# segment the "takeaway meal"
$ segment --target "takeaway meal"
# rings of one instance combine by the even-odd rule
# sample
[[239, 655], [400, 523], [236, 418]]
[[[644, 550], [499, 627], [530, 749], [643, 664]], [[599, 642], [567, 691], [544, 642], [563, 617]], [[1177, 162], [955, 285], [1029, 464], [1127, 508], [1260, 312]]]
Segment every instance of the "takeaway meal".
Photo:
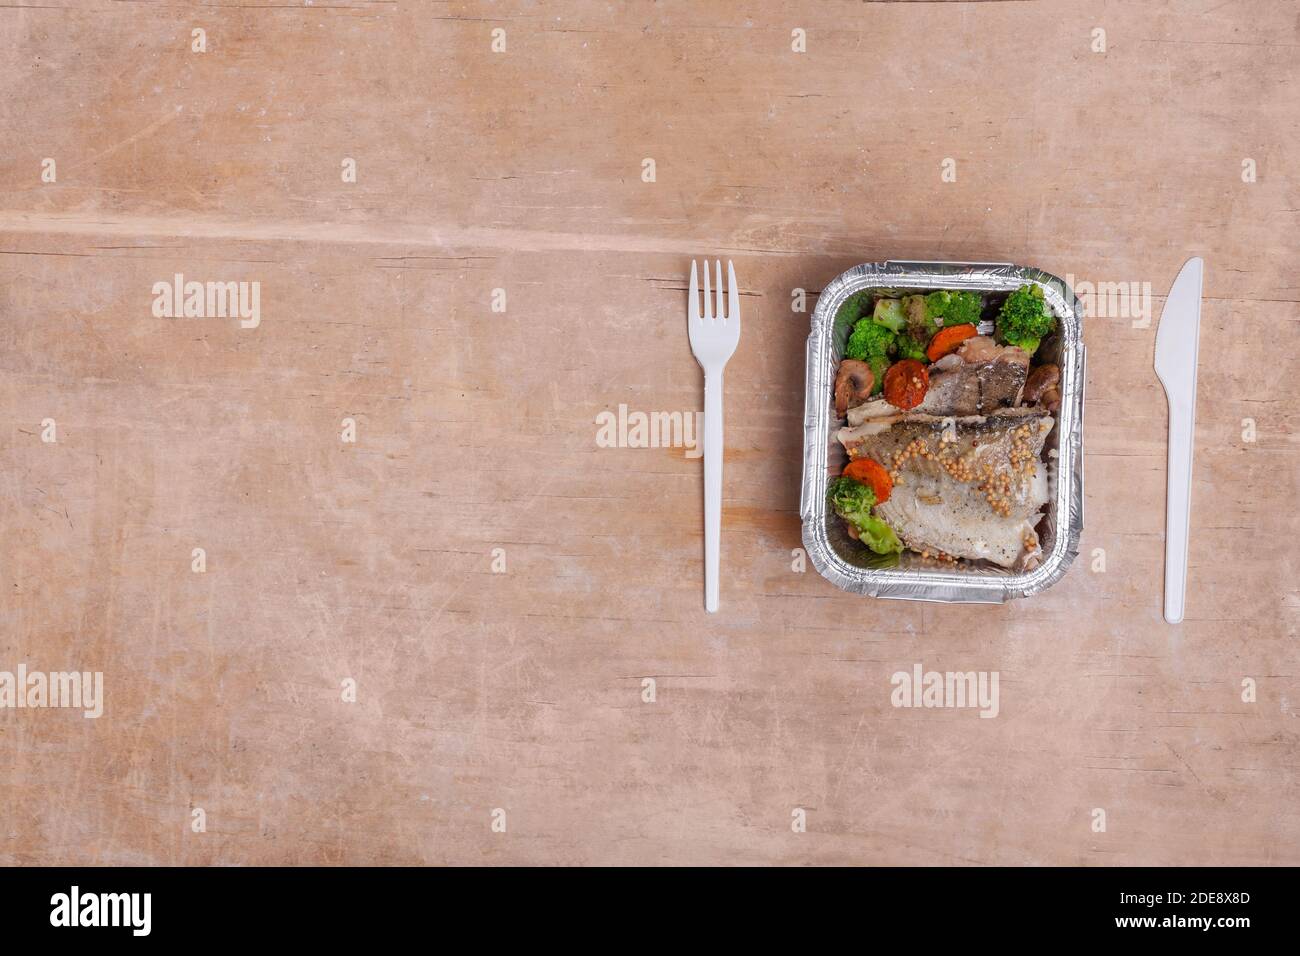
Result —
[[834, 382], [832, 401], [843, 424], [836, 436], [848, 453], [849, 463], [829, 487], [829, 503], [851, 537], [879, 555], [911, 551], [941, 563], [982, 562], [1018, 571], [1036, 566], [1043, 555], [1037, 529], [1049, 496], [1049, 461], [1043, 450], [1061, 403], [1060, 370], [1054, 363], [1035, 363], [1035, 353], [1057, 325], [1039, 285], [1024, 284], [994, 304], [978, 292], [944, 290], [892, 298], [870, 289], [853, 294], [840, 308], [835, 323], [852, 327]]

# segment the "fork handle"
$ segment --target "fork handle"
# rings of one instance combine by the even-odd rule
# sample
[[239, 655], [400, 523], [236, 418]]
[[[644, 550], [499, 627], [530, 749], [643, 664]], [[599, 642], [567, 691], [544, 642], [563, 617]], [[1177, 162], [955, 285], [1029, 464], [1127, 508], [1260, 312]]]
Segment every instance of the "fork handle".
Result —
[[723, 438], [723, 371], [719, 369], [705, 372], [703, 449], [704, 467], [705, 559], [705, 608], [710, 613], [717, 612], [719, 604], [719, 571], [722, 492]]

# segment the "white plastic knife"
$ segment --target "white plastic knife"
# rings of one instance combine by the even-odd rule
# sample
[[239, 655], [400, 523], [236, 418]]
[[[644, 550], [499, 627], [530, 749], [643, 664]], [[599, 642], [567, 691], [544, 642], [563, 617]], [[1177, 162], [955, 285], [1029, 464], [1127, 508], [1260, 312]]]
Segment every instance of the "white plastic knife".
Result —
[[1164, 618], [1171, 624], [1180, 623], [1184, 615], [1190, 515], [1199, 330], [1203, 276], [1203, 260], [1196, 256], [1184, 264], [1167, 297], [1157, 331], [1155, 353], [1155, 371], [1165, 390], [1169, 409], [1164, 607]]

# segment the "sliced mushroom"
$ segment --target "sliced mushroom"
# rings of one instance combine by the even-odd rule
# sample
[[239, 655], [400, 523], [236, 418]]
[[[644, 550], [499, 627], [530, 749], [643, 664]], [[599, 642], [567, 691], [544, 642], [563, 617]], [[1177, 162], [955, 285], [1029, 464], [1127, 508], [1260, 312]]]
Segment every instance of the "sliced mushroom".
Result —
[[1057, 365], [1051, 364], [1045, 364], [1032, 369], [1026, 381], [1023, 392], [1023, 404], [1036, 404], [1042, 402], [1050, 401], [1049, 392], [1054, 393], [1058, 405], [1060, 397], [1057, 388], [1060, 381], [1060, 371]]
[[845, 358], [841, 362], [836, 376], [834, 393], [837, 416], [844, 417], [847, 413], [848, 409], [864, 403], [869, 399], [874, 383], [874, 376], [870, 366], [865, 362]]

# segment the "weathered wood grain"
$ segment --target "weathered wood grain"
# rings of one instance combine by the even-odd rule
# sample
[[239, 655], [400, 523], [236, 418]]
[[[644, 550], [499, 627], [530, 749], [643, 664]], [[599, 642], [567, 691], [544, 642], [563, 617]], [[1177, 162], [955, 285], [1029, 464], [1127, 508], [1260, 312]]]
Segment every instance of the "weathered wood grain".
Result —
[[[6, 144], [0, 158], [0, 668], [103, 670], [107, 704], [99, 721], [61, 710], [0, 710], [0, 861], [7, 863], [495, 863], [1300, 864], [1297, 403], [1300, 20], [1280, 3], [367, 3], [231, 7], [74, 2], [0, 8], [0, 116]], [[1003, 608], [875, 602], [840, 593], [796, 560], [806, 318], [790, 305], [855, 263], [887, 258], [1014, 260], [1087, 281], [1150, 283], [1156, 315], [1183, 259], [1207, 258], [1188, 619], [1176, 629], [1161, 620], [1165, 408], [1151, 365], [1155, 334], [1124, 317], [1088, 319], [1087, 524], [1078, 563], [1053, 591]], [[602, 410], [695, 411], [703, 388], [683, 330], [685, 274], [692, 255], [732, 257], [744, 288], [744, 338], [728, 370], [723, 613], [702, 612], [701, 463], [680, 448], [599, 448]], [[889, 675], [913, 665], [1001, 673], [1001, 715], [891, 707]], [[260, 282], [262, 321], [153, 318], [151, 287], [179, 272], [192, 279]], [[206, 29], [208, 52], [190, 52], [192, 28]], [[808, 832], [791, 832], [793, 808], [807, 809]], [[491, 832], [492, 809], [507, 811], [508, 832]], [[343, 418], [356, 420], [357, 442], [339, 441]], [[194, 547], [206, 549], [207, 572], [191, 573]]]

